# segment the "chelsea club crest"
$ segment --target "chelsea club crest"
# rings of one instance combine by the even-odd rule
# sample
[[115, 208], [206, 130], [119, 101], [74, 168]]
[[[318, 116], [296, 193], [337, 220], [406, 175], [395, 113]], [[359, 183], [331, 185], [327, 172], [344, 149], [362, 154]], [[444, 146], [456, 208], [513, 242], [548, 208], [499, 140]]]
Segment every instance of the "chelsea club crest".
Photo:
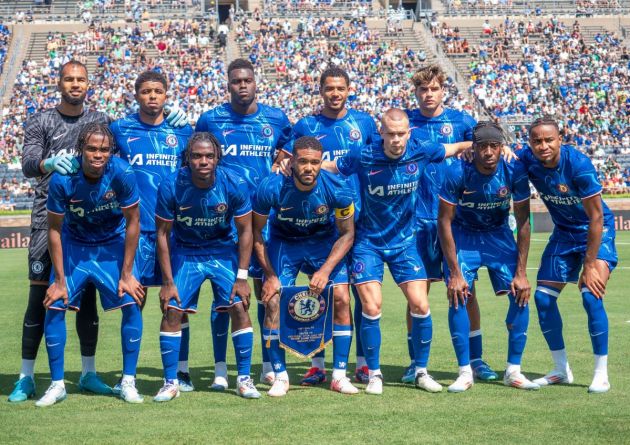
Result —
[[314, 320], [320, 317], [326, 311], [326, 302], [323, 296], [319, 295], [307, 290], [308, 291], [298, 292], [292, 297], [289, 302], [288, 308], [290, 316], [297, 321], [302, 322], [306, 322]]

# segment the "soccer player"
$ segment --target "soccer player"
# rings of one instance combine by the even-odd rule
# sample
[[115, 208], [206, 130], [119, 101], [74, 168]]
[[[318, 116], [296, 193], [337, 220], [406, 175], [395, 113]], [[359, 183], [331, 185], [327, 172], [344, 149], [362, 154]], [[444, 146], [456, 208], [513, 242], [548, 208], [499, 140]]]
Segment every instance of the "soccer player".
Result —
[[[502, 159], [501, 154], [504, 138], [501, 128], [493, 122], [481, 122], [474, 128], [473, 139], [474, 159], [472, 163], [460, 160], [451, 163], [446, 171], [440, 193], [439, 228], [439, 237], [446, 264], [444, 269], [447, 283], [449, 306], [449, 328], [459, 367], [459, 375], [455, 382], [448, 387], [448, 392], [462, 392], [473, 386], [473, 371], [471, 367], [469, 340], [470, 322], [466, 307], [470, 293], [481, 266], [486, 266], [496, 295], [508, 295], [509, 306], [506, 318], [508, 333], [508, 353], [504, 385], [524, 389], [539, 389], [539, 385], [531, 382], [521, 372], [521, 358], [525, 346], [529, 319], [529, 301], [531, 290], [526, 274], [530, 238], [529, 209], [529, 182], [522, 166]], [[517, 239], [516, 243], [508, 223], [511, 197], [514, 201], [514, 212], [517, 223]]]
[[[256, 99], [256, 81], [252, 64], [244, 59], [236, 59], [228, 65], [228, 87], [231, 101], [202, 114], [197, 123], [195, 131], [212, 132], [221, 143], [222, 153], [222, 164], [236, 171], [248, 183], [251, 198], [260, 182], [271, 173], [275, 155], [277, 164], [288, 155], [283, 149], [291, 137], [291, 125], [283, 111], [277, 108], [258, 103]], [[227, 367], [226, 363], [227, 335], [229, 320], [227, 314], [218, 312], [213, 309], [211, 313], [211, 322], [215, 363], [215, 376], [212, 388], [216, 390], [223, 390], [227, 388]], [[253, 278], [255, 294], [258, 302], [258, 319], [261, 329], [261, 344], [264, 315], [264, 307], [260, 301], [263, 272], [253, 257], [249, 275]], [[260, 380], [270, 384], [273, 383], [273, 369], [263, 347], [263, 370]]]
[[250, 375], [250, 370], [253, 342], [253, 331], [248, 312], [250, 290], [247, 278], [252, 248], [251, 207], [248, 186], [235, 171], [222, 166], [220, 143], [210, 132], [193, 133], [187, 145], [187, 166], [165, 179], [159, 187], [156, 214], [158, 256], [162, 272], [162, 284], [160, 295], [163, 317], [160, 330], [160, 345], [165, 383], [153, 400], [163, 403], [179, 396], [177, 369], [181, 337], [181, 325], [183, 312], [196, 313], [200, 287], [207, 278], [212, 284], [215, 311], [228, 313], [232, 321], [232, 335], [238, 371], [237, 393], [244, 398], [259, 398], [260, 394], [256, 389]]
[[[75, 173], [79, 166], [72, 164], [73, 155], [72, 151], [77, 143], [77, 136], [84, 125], [94, 122], [108, 124], [112, 121], [106, 114], [85, 109], [84, 103], [88, 88], [88, 72], [84, 64], [75, 60], [71, 60], [60, 68], [57, 86], [61, 94], [61, 101], [57, 107], [36, 113], [26, 122], [22, 163], [22, 170], [25, 177], [38, 177], [31, 219], [31, 240], [29, 246], [29, 276], [30, 284], [29, 299], [24, 319], [22, 338], [22, 365], [19, 378], [9, 398], [11, 402], [22, 402], [36, 393], [33, 377], [35, 360], [44, 329], [45, 310], [43, 303], [51, 272], [51, 262], [48, 250], [46, 202], [49, 182], [52, 173], [66, 174]], [[96, 290], [92, 284], [88, 284], [84, 291], [81, 311], [77, 313], [76, 328], [80, 342], [82, 365], [82, 375], [78, 384], [81, 389], [101, 394], [108, 394], [113, 390], [96, 375], [95, 358], [99, 322], [96, 306]], [[170, 125], [177, 126], [185, 122], [185, 113], [173, 107], [167, 117]]]
[[[472, 130], [476, 123], [470, 115], [444, 106], [445, 88], [447, 79], [446, 74], [439, 65], [429, 65], [418, 70], [411, 79], [419, 108], [407, 111], [410, 120], [411, 137], [441, 143], [472, 141]], [[430, 163], [421, 177], [418, 192], [416, 215], [418, 219], [418, 248], [427, 272], [429, 291], [431, 282], [443, 280], [442, 267], [443, 259], [438, 237], [437, 223], [439, 203], [438, 197], [445, 172], [450, 166], [452, 158], [440, 163]], [[495, 380], [499, 377], [482, 359], [482, 342], [479, 307], [473, 286], [466, 307], [469, 314], [471, 329], [469, 336], [471, 363], [475, 377], [480, 380]], [[407, 309], [408, 349], [411, 362], [401, 380], [405, 383], [413, 383], [415, 376], [415, 368], [411, 338], [411, 317]]]
[[135, 388], [135, 375], [142, 334], [142, 316], [138, 305], [145, 293], [134, 275], [134, 258], [139, 236], [139, 198], [134, 172], [126, 162], [110, 155], [115, 142], [107, 124], [93, 122], [85, 125], [78, 136], [77, 151], [80, 168], [77, 174], [69, 176], [55, 174], [50, 180], [47, 204], [49, 229], [48, 240], [53, 272], [44, 302], [47, 309], [45, 321], [45, 335], [52, 382], [45, 394], [35, 405], [42, 407], [52, 405], [66, 398], [64, 380], [64, 349], [66, 341], [65, 313], [67, 309], [79, 311], [82, 303], [81, 292], [90, 281], [98, 288], [103, 309], [107, 311], [122, 308], [121, 334], [123, 359], [123, 374], [121, 398], [130, 403], [140, 403], [144, 401]]
[[608, 321], [603, 302], [608, 279], [617, 262], [614, 221], [613, 215], [602, 199], [597, 173], [588, 157], [572, 147], [561, 145], [561, 136], [557, 122], [548, 116], [534, 120], [529, 129], [529, 146], [517, 153], [528, 172], [529, 178], [547, 207], [555, 226], [548, 243], [543, 253], [538, 273], [535, 300], [541, 329], [549, 347], [555, 365], [553, 371], [534, 381], [542, 386], [559, 383], [572, 383], [573, 377], [568, 361], [562, 331], [562, 320], [557, 304], [558, 297], [568, 282], [577, 282], [588, 319], [588, 325], [595, 361], [594, 376], [588, 391], [592, 393], [603, 393], [610, 389], [607, 367], [608, 351]]
[[[354, 217], [353, 191], [345, 181], [326, 171], [320, 172], [323, 154], [322, 144], [314, 136], [303, 136], [294, 141], [291, 161], [292, 177], [280, 175], [267, 177], [261, 184], [255, 196], [253, 224], [255, 252], [266, 275], [262, 291], [262, 300], [265, 304], [264, 338], [270, 346], [268, 351], [275, 373], [274, 383], [267, 394], [274, 397], [285, 396], [289, 388], [289, 378], [286, 367], [284, 350], [280, 348], [278, 334], [280, 286], [293, 286], [300, 269], [311, 276], [309, 286], [315, 293], [321, 293], [330, 281], [334, 287], [334, 308], [333, 333], [334, 367], [330, 389], [345, 394], [357, 394], [358, 390], [345, 375], [352, 336], [352, 327], [349, 306], [348, 275], [346, 257], [354, 241]], [[262, 233], [271, 214], [269, 238], [267, 244]]]
[[[147, 287], [161, 286], [161, 273], [156, 255], [155, 209], [158, 187], [162, 180], [179, 169], [188, 140], [193, 131], [189, 124], [179, 127], [169, 125], [164, 115], [168, 87], [165, 75], [154, 71], [145, 71], [138, 76], [135, 82], [135, 96], [140, 111], [112, 123], [110, 127], [116, 140], [116, 147], [120, 154], [121, 158], [129, 162], [135, 173], [141, 195], [140, 208], [140, 219], [141, 231], [138, 250], [135, 260], [139, 280], [147, 291]], [[186, 314], [182, 321], [182, 343], [178, 367], [178, 379], [181, 391], [192, 391], [194, 387], [190, 378], [188, 364], [189, 326]], [[120, 383], [113, 387], [115, 393], [120, 392]]]
[[356, 285], [363, 307], [361, 327], [363, 347], [369, 371], [369, 382], [366, 388], [367, 394], [382, 394], [383, 378], [380, 368], [380, 352], [381, 338], [380, 325], [382, 294], [381, 285], [386, 262], [394, 279], [402, 290], [410, 306], [412, 319], [412, 340], [416, 365], [415, 385], [430, 392], [438, 392], [443, 389], [427, 372], [427, 367], [432, 336], [432, 324], [427, 293], [427, 276], [417, 249], [415, 211], [419, 179], [426, 165], [431, 162], [440, 162], [446, 157], [457, 155], [470, 146], [470, 142], [450, 144], [424, 143], [418, 140], [410, 140], [409, 120], [406, 113], [399, 109], [390, 109], [382, 116], [380, 133], [383, 138], [369, 146], [350, 152], [330, 163], [324, 163], [323, 168], [346, 175], [357, 173], [360, 184], [362, 209], [358, 220], [355, 242], [352, 252], [352, 281]]
[[[323, 108], [319, 114], [307, 116], [299, 120], [293, 127], [293, 135], [294, 139], [304, 136], [314, 136], [320, 141], [323, 147], [323, 161], [332, 161], [352, 150], [371, 144], [378, 135], [378, 131], [372, 117], [367, 113], [346, 107], [350, 85], [350, 80], [346, 71], [341, 68], [333, 66], [324, 70], [320, 77], [320, 94], [323, 100]], [[355, 298], [354, 320], [356, 335], [356, 352], [357, 358], [355, 376], [356, 380], [363, 383], [367, 383], [368, 374], [360, 338], [361, 302], [353, 286]], [[313, 357], [311, 367], [301, 381], [302, 385], [312, 385], [326, 382], [325, 360], [324, 349]], [[358, 181], [356, 175], [349, 177], [349, 183], [355, 192], [356, 209], [355, 214], [355, 220], [360, 212]], [[284, 148], [289, 152], [293, 152], [293, 141]]]

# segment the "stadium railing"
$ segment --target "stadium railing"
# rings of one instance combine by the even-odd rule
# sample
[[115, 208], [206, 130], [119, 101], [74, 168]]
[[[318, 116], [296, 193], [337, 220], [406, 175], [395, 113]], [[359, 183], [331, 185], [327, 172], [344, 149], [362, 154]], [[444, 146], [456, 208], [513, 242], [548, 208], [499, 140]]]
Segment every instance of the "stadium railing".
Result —
[[609, 5], [582, 6], [582, 2], [575, 0], [539, 0], [535, 2], [531, 2], [523, 0], [517, 0], [495, 5], [489, 4], [481, 0], [479, 0], [473, 5], [469, 5], [467, 0], [460, 0], [460, 6], [454, 6], [454, 2], [446, 0], [442, 0], [445, 9], [439, 13], [444, 16], [484, 16], [495, 15], [499, 16], [507, 14], [514, 15], [569, 15], [579, 17], [590, 17], [598, 15], [611, 15], [626, 14], [630, 13], [630, 1], [626, 0], [620, 0]]

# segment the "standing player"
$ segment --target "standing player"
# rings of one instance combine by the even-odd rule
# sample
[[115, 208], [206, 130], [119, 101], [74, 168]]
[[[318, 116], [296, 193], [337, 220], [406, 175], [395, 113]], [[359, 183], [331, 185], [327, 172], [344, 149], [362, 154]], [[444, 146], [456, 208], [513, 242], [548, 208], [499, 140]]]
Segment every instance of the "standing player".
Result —
[[[470, 322], [466, 307], [469, 295], [481, 266], [486, 266], [496, 295], [508, 294], [509, 306], [506, 321], [509, 336], [507, 364], [504, 379], [504, 385], [524, 389], [539, 389], [539, 385], [531, 382], [521, 372], [521, 358], [525, 346], [529, 319], [529, 300], [531, 291], [526, 272], [530, 237], [529, 210], [529, 184], [526, 173], [520, 164], [503, 160], [501, 154], [504, 138], [500, 126], [490, 122], [480, 122], [474, 129], [473, 138], [474, 162], [470, 163], [460, 160], [451, 163], [446, 172], [440, 193], [439, 236], [446, 264], [444, 269], [447, 282], [449, 305], [449, 328], [459, 367], [459, 377], [448, 388], [449, 392], [463, 392], [474, 384], [470, 358], [469, 340]], [[516, 243], [508, 223], [511, 196], [513, 195], [518, 234]]]
[[[25, 176], [38, 178], [31, 219], [31, 240], [29, 246], [29, 275], [30, 283], [29, 300], [24, 319], [22, 338], [22, 366], [19, 379], [8, 401], [19, 402], [33, 396], [35, 392], [33, 376], [35, 359], [44, 330], [45, 310], [42, 303], [44, 299], [51, 271], [51, 263], [47, 243], [47, 227], [46, 202], [50, 177], [53, 172], [64, 174], [74, 173], [79, 167], [72, 164], [72, 150], [76, 146], [78, 134], [83, 126], [93, 122], [109, 124], [111, 119], [104, 113], [85, 110], [84, 103], [88, 87], [88, 73], [85, 65], [72, 59], [61, 67], [59, 73], [60, 77], [57, 86], [61, 94], [61, 101], [57, 107], [37, 113], [27, 121], [25, 128], [24, 148], [22, 158], [22, 170]], [[99, 321], [96, 308], [96, 291], [94, 285], [88, 284], [84, 292], [81, 311], [77, 313], [76, 328], [80, 342], [82, 361], [82, 375], [78, 385], [81, 389], [102, 394], [111, 393], [111, 388], [103, 383], [96, 374], [95, 357]], [[185, 122], [185, 115], [180, 109], [173, 109], [167, 117], [170, 125], [177, 126]]]
[[380, 368], [380, 356], [381, 333], [379, 323], [381, 312], [382, 294], [381, 285], [386, 262], [394, 279], [403, 292], [410, 306], [412, 318], [412, 340], [416, 365], [416, 386], [431, 392], [441, 391], [441, 385], [433, 380], [426, 370], [432, 336], [432, 324], [427, 293], [427, 276], [417, 249], [415, 211], [419, 178], [427, 163], [440, 162], [445, 158], [458, 154], [470, 146], [467, 142], [452, 144], [423, 143], [417, 140], [410, 140], [409, 121], [405, 112], [398, 109], [390, 109], [383, 115], [380, 131], [382, 138], [371, 145], [338, 158], [334, 163], [325, 163], [324, 168], [346, 175], [357, 173], [360, 183], [362, 209], [358, 222], [355, 242], [352, 253], [352, 279], [357, 288], [363, 307], [361, 327], [363, 347], [369, 371], [369, 381], [365, 392], [372, 394], [382, 394], [383, 377]]
[[[280, 299], [279, 290], [281, 286], [293, 286], [300, 270], [310, 275], [310, 289], [320, 294], [331, 281], [335, 290], [340, 287], [346, 292], [334, 292], [333, 348], [334, 352], [334, 367], [330, 389], [345, 394], [357, 394], [358, 390], [345, 375], [352, 338], [352, 327], [349, 307], [348, 276], [346, 258], [354, 239], [354, 215], [353, 192], [347, 183], [328, 172], [320, 172], [323, 150], [322, 144], [315, 137], [303, 136], [294, 141], [291, 165], [293, 174], [290, 178], [280, 175], [267, 177], [257, 190], [254, 203], [254, 243], [256, 255], [265, 273], [262, 296], [265, 307], [264, 334], [270, 346], [268, 354], [271, 359], [275, 373], [275, 380], [268, 394], [275, 397], [285, 396], [289, 388], [289, 379], [286, 367], [284, 352], [280, 347], [278, 337], [279, 305]], [[272, 209], [269, 239], [266, 244], [263, 233]]]
[[77, 174], [71, 176], [55, 175], [51, 178], [47, 203], [49, 228], [48, 239], [50, 254], [54, 269], [44, 303], [48, 309], [45, 321], [45, 333], [52, 383], [44, 395], [36, 404], [41, 407], [51, 405], [66, 398], [64, 380], [64, 349], [66, 341], [65, 313], [67, 309], [80, 311], [82, 290], [89, 281], [98, 288], [104, 310], [122, 309], [121, 333], [123, 360], [123, 374], [121, 398], [130, 403], [140, 403], [144, 401], [135, 388], [135, 376], [142, 334], [142, 316], [138, 305], [144, 296], [142, 287], [133, 274], [135, 253], [140, 229], [139, 224], [138, 193], [134, 172], [125, 161], [110, 155], [115, 141], [106, 124], [90, 123], [83, 127], [78, 137], [77, 151], [80, 168]]
[[[212, 132], [221, 143], [222, 153], [222, 165], [230, 168], [237, 172], [249, 185], [251, 197], [262, 180], [270, 174], [275, 154], [278, 163], [288, 154], [282, 150], [291, 138], [291, 125], [284, 112], [277, 108], [258, 103], [256, 99], [256, 83], [253, 66], [248, 60], [236, 59], [228, 65], [228, 87], [230, 94], [230, 102], [219, 106], [203, 114], [197, 122], [196, 131]], [[216, 390], [227, 389], [227, 372], [226, 357], [229, 317], [212, 309], [211, 321], [215, 361], [215, 377], [212, 388]], [[254, 281], [254, 291], [260, 303], [260, 292], [263, 274], [254, 257], [250, 273]], [[273, 371], [265, 351], [263, 347], [263, 372], [260, 380], [273, 384]], [[258, 304], [258, 318], [261, 329], [261, 343], [264, 314], [264, 305]]]
[[[145, 71], [138, 76], [135, 82], [135, 97], [139, 107], [139, 112], [113, 122], [111, 126], [121, 158], [129, 162], [135, 172], [139, 190], [141, 191], [140, 212], [141, 233], [135, 261], [140, 280], [147, 293], [147, 287], [161, 285], [161, 274], [156, 254], [155, 211], [158, 187], [162, 180], [179, 169], [188, 139], [192, 133], [192, 128], [187, 124], [181, 127], [171, 127], [164, 117], [164, 108], [167, 96], [167, 79], [163, 74], [153, 71]], [[181, 391], [192, 391], [194, 388], [189, 375], [188, 362], [189, 328], [187, 315], [184, 315], [182, 326], [182, 343], [178, 368], [178, 377]], [[119, 385], [115, 385], [114, 392], [119, 392]]]
[[[418, 109], [408, 110], [412, 139], [428, 140], [439, 143], [450, 143], [472, 140], [472, 131], [476, 122], [470, 115], [444, 106], [445, 86], [447, 80], [445, 72], [437, 65], [430, 65], [417, 71], [412, 78], [415, 95], [419, 105]], [[441, 163], [432, 163], [428, 165], [420, 180], [416, 214], [418, 221], [418, 248], [427, 272], [429, 291], [431, 282], [442, 280], [442, 252], [439, 245], [437, 225], [439, 202], [438, 195], [440, 191], [444, 175], [452, 160], [448, 159]], [[482, 380], [496, 380], [498, 376], [482, 359], [482, 343], [479, 308], [473, 286], [466, 308], [470, 316], [471, 331], [469, 336], [471, 363], [476, 378]], [[413, 383], [415, 376], [415, 369], [411, 336], [411, 318], [407, 309], [408, 349], [411, 363], [402, 378], [403, 383]]]
[[[378, 131], [372, 117], [367, 113], [346, 107], [349, 92], [350, 80], [346, 71], [337, 67], [330, 67], [321, 74], [320, 81], [320, 94], [323, 100], [323, 108], [320, 114], [307, 116], [299, 120], [293, 128], [294, 138], [296, 139], [302, 136], [314, 136], [320, 141], [323, 147], [323, 161], [332, 161], [352, 150], [371, 144], [377, 136]], [[353, 286], [353, 292], [355, 296], [355, 305], [354, 318], [356, 334], [356, 351], [357, 359], [355, 377], [359, 381], [367, 384], [367, 369], [360, 338], [361, 302]], [[302, 385], [310, 385], [322, 383], [326, 381], [324, 350], [313, 357], [311, 367], [302, 380]], [[359, 196], [358, 179], [355, 174], [348, 180], [355, 193], [356, 210], [355, 219], [359, 216], [360, 205], [357, 200]], [[338, 285], [335, 289], [349, 295], [348, 290]], [[291, 143], [285, 148], [289, 152], [293, 152], [293, 144]]]
[[[165, 383], [153, 400], [160, 402], [168, 401], [179, 396], [179, 391], [176, 371], [181, 339], [181, 320], [184, 312], [196, 312], [200, 287], [206, 279], [211, 280], [216, 311], [228, 313], [232, 320], [232, 335], [238, 371], [237, 384], [238, 394], [245, 398], [259, 398], [260, 394], [256, 389], [250, 375], [250, 370], [253, 342], [253, 330], [247, 310], [249, 305], [250, 291], [247, 278], [252, 248], [251, 208], [248, 185], [235, 172], [222, 166], [221, 151], [218, 140], [211, 133], [195, 133], [189, 140], [187, 148], [188, 165], [163, 181], [159, 188], [156, 210], [157, 241], [158, 255], [162, 271], [161, 304], [164, 315], [160, 329], [160, 346], [165, 378]], [[171, 244], [171, 231], [174, 240]]]
[[529, 130], [529, 147], [517, 153], [527, 170], [529, 177], [545, 204], [555, 225], [554, 230], [543, 253], [537, 279], [535, 299], [541, 329], [550, 349], [555, 366], [552, 371], [534, 382], [542, 386], [559, 383], [572, 383], [573, 377], [568, 361], [562, 331], [562, 321], [556, 301], [567, 282], [577, 282], [588, 318], [588, 325], [595, 361], [594, 376], [588, 391], [594, 393], [607, 392], [610, 388], [607, 369], [608, 349], [608, 321], [603, 302], [608, 279], [617, 262], [613, 214], [600, 197], [602, 188], [597, 178], [597, 173], [588, 157], [572, 147], [561, 145], [561, 136], [557, 122], [548, 116], [533, 121]]

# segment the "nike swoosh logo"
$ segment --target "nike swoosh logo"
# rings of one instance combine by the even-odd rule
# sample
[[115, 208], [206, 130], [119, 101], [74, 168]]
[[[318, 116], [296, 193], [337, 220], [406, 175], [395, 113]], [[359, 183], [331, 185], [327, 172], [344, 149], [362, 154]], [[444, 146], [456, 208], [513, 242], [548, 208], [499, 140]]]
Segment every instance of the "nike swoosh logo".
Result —
[[293, 207], [290, 207], [286, 208], [282, 207], [281, 206], [280, 211], [287, 211], [293, 209]]
[[370, 176], [375, 175], [382, 172], [384, 170], [379, 170], [377, 171], [370, 171], [369, 174]]
[[592, 338], [593, 337], [599, 336], [601, 335], [605, 333], [606, 332], [601, 332], [594, 334], [590, 334]]
[[98, 321], [94, 321], [92, 324], [94, 325], [92, 326], [98, 326], [99, 324], [99, 322]]
[[161, 355], [163, 355], [167, 354], [171, 352], [173, 352], [173, 350], [169, 350], [167, 351], [161, 352]]
[[40, 326], [40, 324], [32, 324], [24, 323], [24, 327], [28, 327], [26, 328]]
[[49, 347], [53, 347], [59, 345], [60, 343], [51, 344], [47, 343], [46, 346]]
[[128, 144], [135, 141], [140, 139], [140, 137], [128, 137], [127, 142]]
[[542, 334], [545, 334], [552, 331], [552, 329], [544, 331], [542, 331]]
[[188, 209], [192, 208], [192, 206], [185, 207], [181, 207], [181, 205], [179, 209], [181, 211], [189, 210]]
[[216, 335], [217, 337], [221, 337], [227, 335], [227, 332], [223, 332], [225, 333], [217, 333]]
[[142, 338], [139, 338], [135, 339], [131, 339], [128, 341], [132, 343], [140, 341], [141, 339]]
[[317, 141], [318, 140], [321, 140], [327, 136], [328, 135], [319, 135], [321, 136], [316, 136]]
[[223, 134], [221, 135], [226, 136], [234, 132], [236, 130], [226, 130], [221, 133]]
[[70, 199], [70, 203], [79, 203], [83, 201], [81, 198], [81, 200], [77, 199]]
[[57, 140], [66, 135], [66, 133], [62, 133], [64, 134], [57, 135], [52, 137], [52, 140]]
[[427, 344], [431, 342], [433, 340], [429, 340], [425, 341], [421, 340], [420, 343], [423, 344]]
[[464, 195], [476, 193], [476, 191], [472, 190], [474, 191], [464, 190], [463, 193]]
[[252, 350], [250, 349], [247, 349], [245, 350], [238, 351], [242, 354], [244, 354]]

